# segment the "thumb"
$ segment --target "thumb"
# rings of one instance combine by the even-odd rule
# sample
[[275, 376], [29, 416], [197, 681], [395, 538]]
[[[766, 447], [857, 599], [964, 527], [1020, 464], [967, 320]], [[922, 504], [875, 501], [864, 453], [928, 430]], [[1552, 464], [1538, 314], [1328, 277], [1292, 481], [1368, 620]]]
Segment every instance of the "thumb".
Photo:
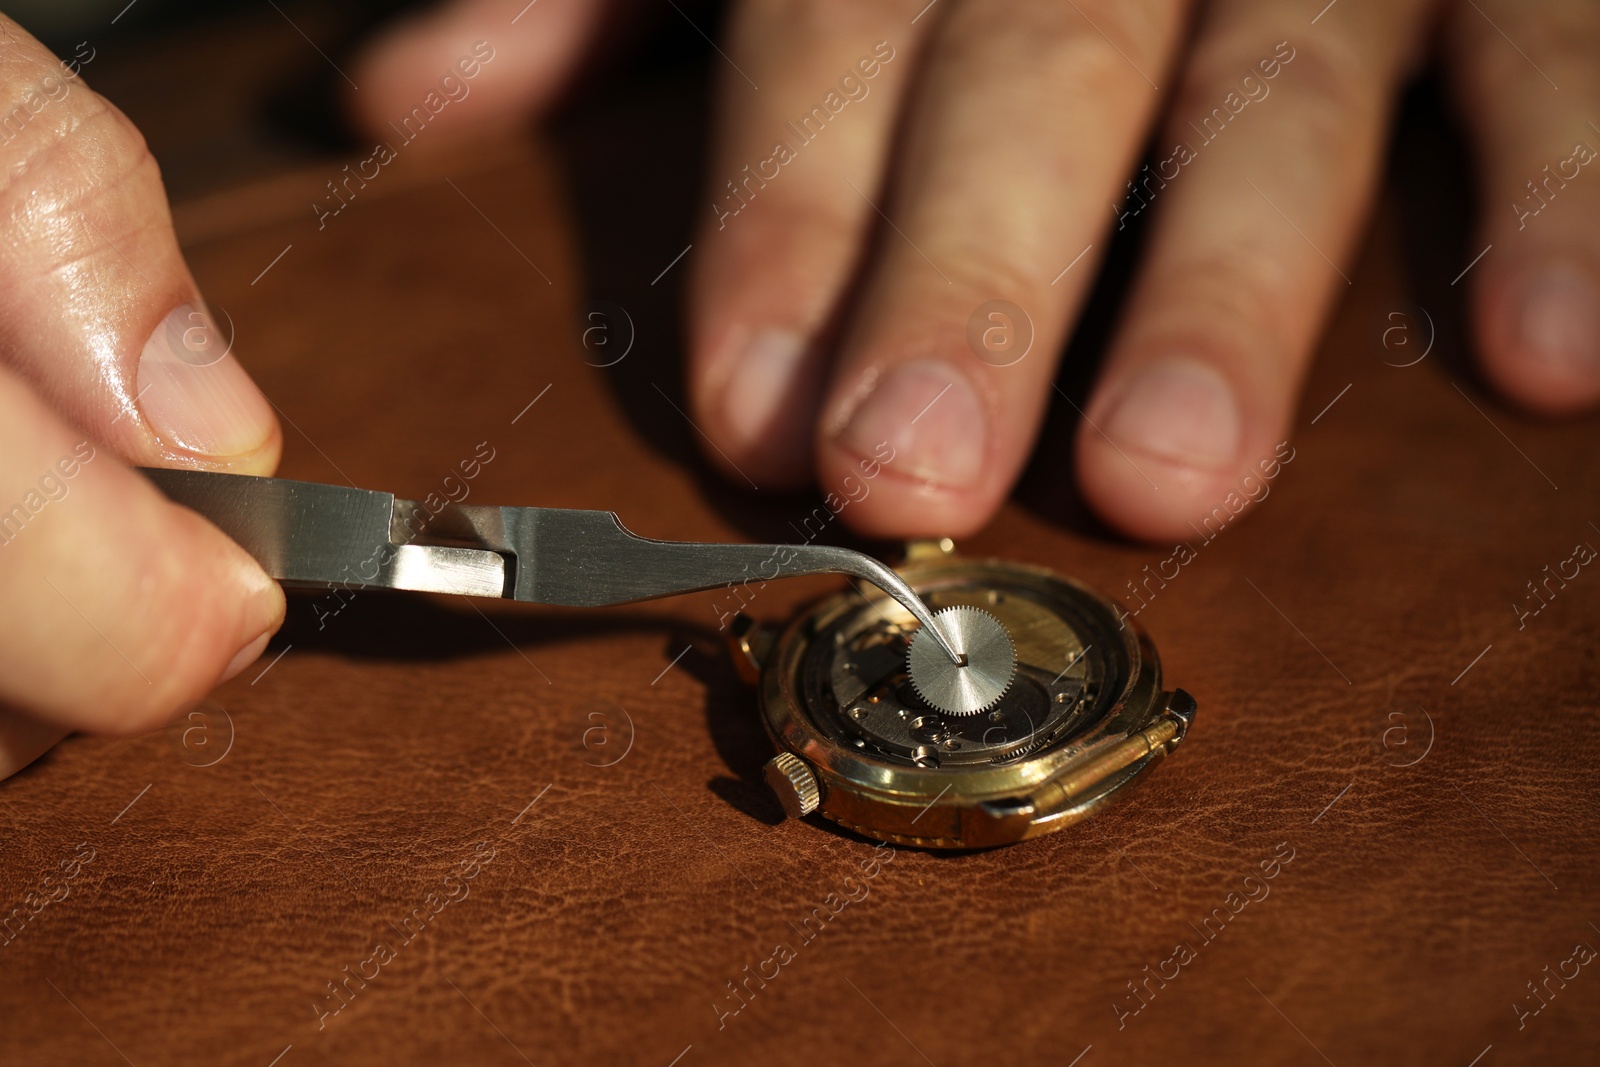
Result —
[[[107, 455], [67, 426], [10, 374], [0, 369], [0, 601], [11, 609], [0, 614], [0, 710], [61, 727], [124, 735], [154, 729], [258, 657], [283, 618], [283, 592], [245, 552], [197, 514], [167, 501], [146, 478]], [[7, 761], [7, 734], [35, 734], [0, 723], [0, 771]]]
[[11, 367], [70, 422], [130, 460], [147, 465], [205, 466], [245, 473], [271, 473], [282, 442], [272, 409], [233, 354], [227, 322], [218, 330], [178, 249], [157, 166], [141, 135], [125, 117], [13, 22], [0, 18], [0, 216], [8, 220], [6, 239], [0, 246], [0, 361]]
[[275, 467], [282, 440], [271, 408], [234, 355], [228, 333], [217, 329], [178, 250], [156, 164], [131, 122], [10, 20], [0, 15], [0, 214], [8, 223], [0, 251], [0, 599], [10, 610], [0, 614], [0, 777], [27, 763], [66, 728], [128, 733], [153, 727], [257, 656], [282, 619], [282, 592], [242, 550], [194, 513], [174, 506], [109, 452], [141, 464], [216, 468], [265, 475]]

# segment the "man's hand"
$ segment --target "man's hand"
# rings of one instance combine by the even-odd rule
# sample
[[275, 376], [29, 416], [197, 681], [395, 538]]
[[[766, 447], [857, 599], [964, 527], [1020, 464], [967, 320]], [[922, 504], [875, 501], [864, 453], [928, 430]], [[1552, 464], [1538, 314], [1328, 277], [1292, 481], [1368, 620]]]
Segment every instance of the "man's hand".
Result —
[[[1269, 458], [1287, 433], [1308, 362], [1347, 272], [1375, 188], [1398, 93], [1437, 37], [1480, 160], [1483, 223], [1472, 247], [1495, 249], [1468, 277], [1484, 371], [1509, 397], [1539, 412], [1587, 409], [1600, 394], [1600, 166], [1587, 163], [1600, 148], [1600, 5], [1578, 0], [1334, 0], [1222, 0], [1199, 6], [1176, 0], [742, 0], [719, 47], [720, 120], [691, 284], [689, 393], [712, 459], [766, 486], [839, 483], [883, 441], [895, 450], [885, 478], [846, 517], [864, 532], [885, 536], [964, 534], [984, 525], [1007, 495], [1032, 447], [1051, 394], [1056, 360], [1114, 231], [1148, 227], [1143, 264], [1080, 428], [1077, 478], [1087, 499], [1111, 524], [1145, 539], [1181, 536]], [[547, 104], [610, 5], [584, 0], [460, 0], [377, 41], [362, 66], [361, 114], [379, 131], [472, 41], [488, 38], [507, 60], [484, 72], [467, 117], [497, 123]], [[1014, 366], [977, 357], [968, 332], [1007, 324], [976, 313], [990, 301], [1008, 301], [1031, 319], [1032, 347]], [[1156, 162], [1138, 170], [1147, 143]]]
[[245, 553], [199, 516], [169, 503], [128, 464], [190, 466], [267, 475], [277, 462], [281, 441], [274, 415], [210, 319], [177, 246], [156, 164], [130, 122], [17, 25], [0, 16], [0, 216], [7, 220], [0, 248], [0, 604], [0, 778], [24, 766], [70, 729], [131, 734], [153, 728], [257, 657], [283, 618], [282, 592]]

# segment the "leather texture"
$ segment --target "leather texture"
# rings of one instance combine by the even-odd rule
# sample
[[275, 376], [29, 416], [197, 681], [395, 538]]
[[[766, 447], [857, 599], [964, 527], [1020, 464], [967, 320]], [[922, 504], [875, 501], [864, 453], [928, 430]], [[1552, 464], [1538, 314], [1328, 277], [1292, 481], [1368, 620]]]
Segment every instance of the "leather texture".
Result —
[[[1464, 332], [1450, 279], [1471, 254], [1448, 205], [1410, 199], [1404, 177], [1390, 189], [1308, 384], [1286, 462], [1255, 513], [1191, 543], [1194, 558], [1147, 587], [1139, 617], [1200, 715], [1184, 746], [1124, 803], [1076, 828], [1001, 850], [948, 855], [879, 847], [823, 823], [785, 821], [759, 775], [769, 751], [748, 690], [719, 646], [712, 595], [585, 612], [368, 592], [339, 605], [302, 593], [266, 657], [168, 732], [125, 741], [76, 736], [0, 789], [0, 916], [22, 914], [0, 943], [0, 1060], [7, 1064], [802, 1064], [1495, 1064], [1588, 1062], [1600, 1041], [1600, 976], [1575, 947], [1600, 945], [1597, 791], [1600, 577], [1584, 567], [1531, 618], [1513, 610], [1581, 544], [1600, 545], [1595, 420], [1541, 423], [1507, 410], [1464, 370]], [[140, 97], [136, 73], [213, 61], [184, 38], [103, 74], [187, 190], [177, 217], [202, 288], [237, 324], [238, 350], [284, 417], [284, 475], [427, 496], [487, 442], [471, 501], [614, 509], [640, 534], [677, 539], [777, 539], [815, 500], [740, 492], [709, 473], [681, 400], [676, 290], [691, 209], [694, 177], [692, 159], [704, 82], [696, 71], [609, 91], [539, 141], [402, 156], [321, 230], [309, 206], [346, 160], [260, 161], [254, 182], [208, 190], [158, 80]], [[1086, 521], [1068, 483], [1071, 408], [1057, 400], [1039, 457], [999, 519], [961, 549], [1053, 567], [1139, 605], [1127, 586], [1173, 570], [1173, 547], [1122, 543]], [[591, 297], [628, 310], [635, 345], [614, 367], [579, 338]], [[834, 585], [822, 578], [770, 585], [750, 611], [775, 623]], [[221, 76], [245, 123], [266, 63]], [[1426, 144], [1400, 153], [1403, 175], [1439, 162]], [[1417, 345], [1385, 348], [1383, 331], [1403, 321]]]

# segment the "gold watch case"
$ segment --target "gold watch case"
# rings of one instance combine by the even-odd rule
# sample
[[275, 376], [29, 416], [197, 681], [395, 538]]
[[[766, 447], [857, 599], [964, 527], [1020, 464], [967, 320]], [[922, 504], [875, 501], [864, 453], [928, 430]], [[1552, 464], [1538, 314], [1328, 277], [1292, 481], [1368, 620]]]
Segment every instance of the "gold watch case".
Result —
[[1001, 846], [1056, 830], [1087, 817], [1120, 797], [1180, 743], [1193, 719], [1196, 701], [1181, 689], [1164, 692], [1155, 648], [1140, 628], [1101, 594], [1046, 569], [998, 560], [967, 560], [945, 543], [912, 545], [899, 572], [933, 610], [968, 604], [998, 616], [1016, 643], [1017, 677], [995, 706], [971, 717], [940, 714], [921, 700], [906, 673], [906, 644], [917, 625], [907, 611], [881, 591], [844, 590], [813, 605], [778, 633], [740, 616], [732, 630], [734, 657], [745, 677], [758, 688], [762, 717], [777, 751], [765, 775], [791, 818], [816, 812], [864, 836], [909, 846], [947, 849]]

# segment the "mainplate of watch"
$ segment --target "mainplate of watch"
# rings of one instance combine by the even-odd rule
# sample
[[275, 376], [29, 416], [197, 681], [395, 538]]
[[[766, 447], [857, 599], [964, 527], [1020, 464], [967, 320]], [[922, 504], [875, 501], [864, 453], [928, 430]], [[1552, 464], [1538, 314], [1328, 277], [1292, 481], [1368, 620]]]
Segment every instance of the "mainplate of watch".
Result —
[[1147, 636], [1103, 595], [1046, 569], [997, 560], [964, 559], [946, 543], [913, 546], [899, 573], [928, 606], [964, 657], [959, 669], [941, 657], [906, 608], [879, 591], [850, 588], [815, 604], [779, 632], [741, 617], [734, 629], [735, 661], [758, 690], [763, 720], [777, 753], [766, 767], [766, 778], [791, 818], [816, 813], [867, 837], [924, 848], [980, 848], [1016, 842], [1071, 825], [1116, 800], [1181, 742], [1193, 718], [1196, 701], [1182, 690], [1162, 690], [1159, 660]]

